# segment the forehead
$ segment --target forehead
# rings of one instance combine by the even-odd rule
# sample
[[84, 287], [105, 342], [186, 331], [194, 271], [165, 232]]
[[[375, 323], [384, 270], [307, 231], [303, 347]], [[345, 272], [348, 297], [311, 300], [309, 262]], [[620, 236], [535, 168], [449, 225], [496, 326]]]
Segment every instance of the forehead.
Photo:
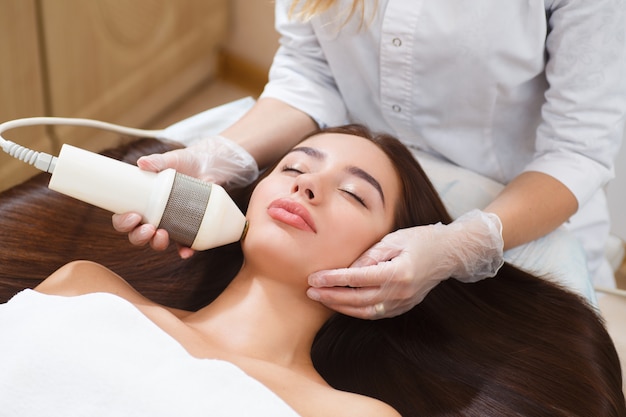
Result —
[[374, 162], [393, 169], [391, 162], [385, 153], [375, 144], [368, 139], [353, 135], [337, 133], [324, 133], [308, 138], [295, 147], [310, 147], [318, 149], [324, 152], [332, 161], [341, 161], [362, 167], [373, 168], [370, 163]]

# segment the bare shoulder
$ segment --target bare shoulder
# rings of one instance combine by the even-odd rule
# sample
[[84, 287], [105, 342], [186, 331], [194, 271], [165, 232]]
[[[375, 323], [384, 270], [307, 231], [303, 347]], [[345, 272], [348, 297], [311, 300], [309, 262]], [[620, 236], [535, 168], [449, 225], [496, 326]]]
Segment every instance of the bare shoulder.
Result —
[[319, 401], [313, 401], [316, 405], [314, 410], [310, 410], [302, 415], [321, 416], [342, 416], [351, 417], [357, 415], [361, 417], [400, 417], [400, 415], [393, 407], [382, 401], [373, 398], [358, 394], [335, 390], [329, 387], [323, 396], [319, 398]]
[[100, 264], [93, 262], [80, 260], [68, 263], [59, 268], [37, 286], [35, 290], [48, 294], [69, 296], [73, 296], [97, 292], [109, 292], [127, 298], [135, 298], [139, 293], [134, 290], [124, 279], [109, 269]]
[[382, 401], [367, 396], [336, 389], [328, 384], [314, 369], [308, 372], [297, 371], [290, 367], [268, 363], [264, 361], [246, 359], [246, 362], [237, 362], [247, 373], [258, 380], [283, 399], [300, 415], [304, 417], [351, 417], [355, 416], [364, 417], [399, 417], [400, 415], [394, 408]]
[[343, 398], [342, 398], [336, 415], [340, 415], [351, 416], [358, 415], [362, 417], [372, 416], [383, 417], [400, 417], [400, 415], [394, 408], [380, 400], [365, 396], [356, 394], [341, 392]]
[[102, 265], [95, 262], [80, 260], [68, 263], [58, 269], [33, 289], [39, 292], [53, 295], [74, 296], [98, 292], [105, 292], [117, 295], [136, 305], [160, 307], [166, 308], [179, 317], [186, 314], [186, 312], [174, 309], [167, 308], [153, 302], [138, 292], [125, 280], [119, 275]]

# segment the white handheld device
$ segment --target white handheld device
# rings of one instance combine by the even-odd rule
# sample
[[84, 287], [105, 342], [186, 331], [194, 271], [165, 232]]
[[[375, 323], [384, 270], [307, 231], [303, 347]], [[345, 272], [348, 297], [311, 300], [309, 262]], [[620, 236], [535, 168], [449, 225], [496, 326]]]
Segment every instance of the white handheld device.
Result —
[[[172, 240], [196, 250], [203, 250], [236, 242], [244, 236], [247, 229], [247, 222], [243, 214], [221, 186], [204, 182], [169, 169], [158, 173], [143, 171], [136, 166], [68, 145], [63, 145], [58, 157], [32, 151], [0, 137], [5, 152], [44, 171], [52, 174], [49, 188], [114, 213], [135, 212], [141, 214], [143, 222], [167, 230]], [[6, 129], [37, 124], [70, 124], [95, 127], [143, 137], [155, 137], [162, 131], [149, 131], [127, 128], [87, 119], [33, 118], [12, 121], [0, 125], [0, 136]]]

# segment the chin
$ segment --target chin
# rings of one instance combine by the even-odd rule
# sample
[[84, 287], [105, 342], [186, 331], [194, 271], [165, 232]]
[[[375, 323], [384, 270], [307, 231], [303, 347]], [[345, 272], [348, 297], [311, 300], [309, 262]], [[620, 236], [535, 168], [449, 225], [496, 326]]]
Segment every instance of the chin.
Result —
[[282, 227], [270, 222], [250, 222], [250, 227], [246, 236], [241, 243], [242, 251], [247, 262], [254, 261], [254, 263], [261, 262], [267, 265], [275, 264], [277, 268], [284, 270], [297, 271], [307, 276], [315, 271], [348, 267], [358, 257], [358, 253], [348, 253], [345, 249], [334, 249], [316, 239], [307, 239], [306, 232], [297, 231]]
[[299, 269], [310, 259], [310, 251], [286, 232], [284, 230], [275, 228], [266, 228], [262, 230], [257, 229], [253, 230], [251, 226], [246, 236], [241, 243], [242, 252], [247, 263], [253, 261], [255, 263], [260, 262], [271, 265], [274, 264], [282, 269], [289, 268], [294, 270]]

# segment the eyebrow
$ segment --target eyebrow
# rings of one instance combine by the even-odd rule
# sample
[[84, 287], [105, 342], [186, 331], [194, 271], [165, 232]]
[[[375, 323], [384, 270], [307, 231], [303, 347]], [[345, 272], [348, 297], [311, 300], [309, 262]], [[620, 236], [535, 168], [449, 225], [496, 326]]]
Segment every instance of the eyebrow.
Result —
[[[380, 184], [374, 177], [364, 170], [358, 167], [354, 166], [349, 166], [346, 171], [355, 176], [364, 180], [374, 187], [378, 192], [384, 205], [385, 201], [384, 194], [382, 188]], [[302, 152], [316, 159], [322, 160], [326, 158], [326, 154], [318, 149], [310, 147], [303, 146], [301, 147], [296, 147], [289, 151], [289, 153], [298, 152]]]

